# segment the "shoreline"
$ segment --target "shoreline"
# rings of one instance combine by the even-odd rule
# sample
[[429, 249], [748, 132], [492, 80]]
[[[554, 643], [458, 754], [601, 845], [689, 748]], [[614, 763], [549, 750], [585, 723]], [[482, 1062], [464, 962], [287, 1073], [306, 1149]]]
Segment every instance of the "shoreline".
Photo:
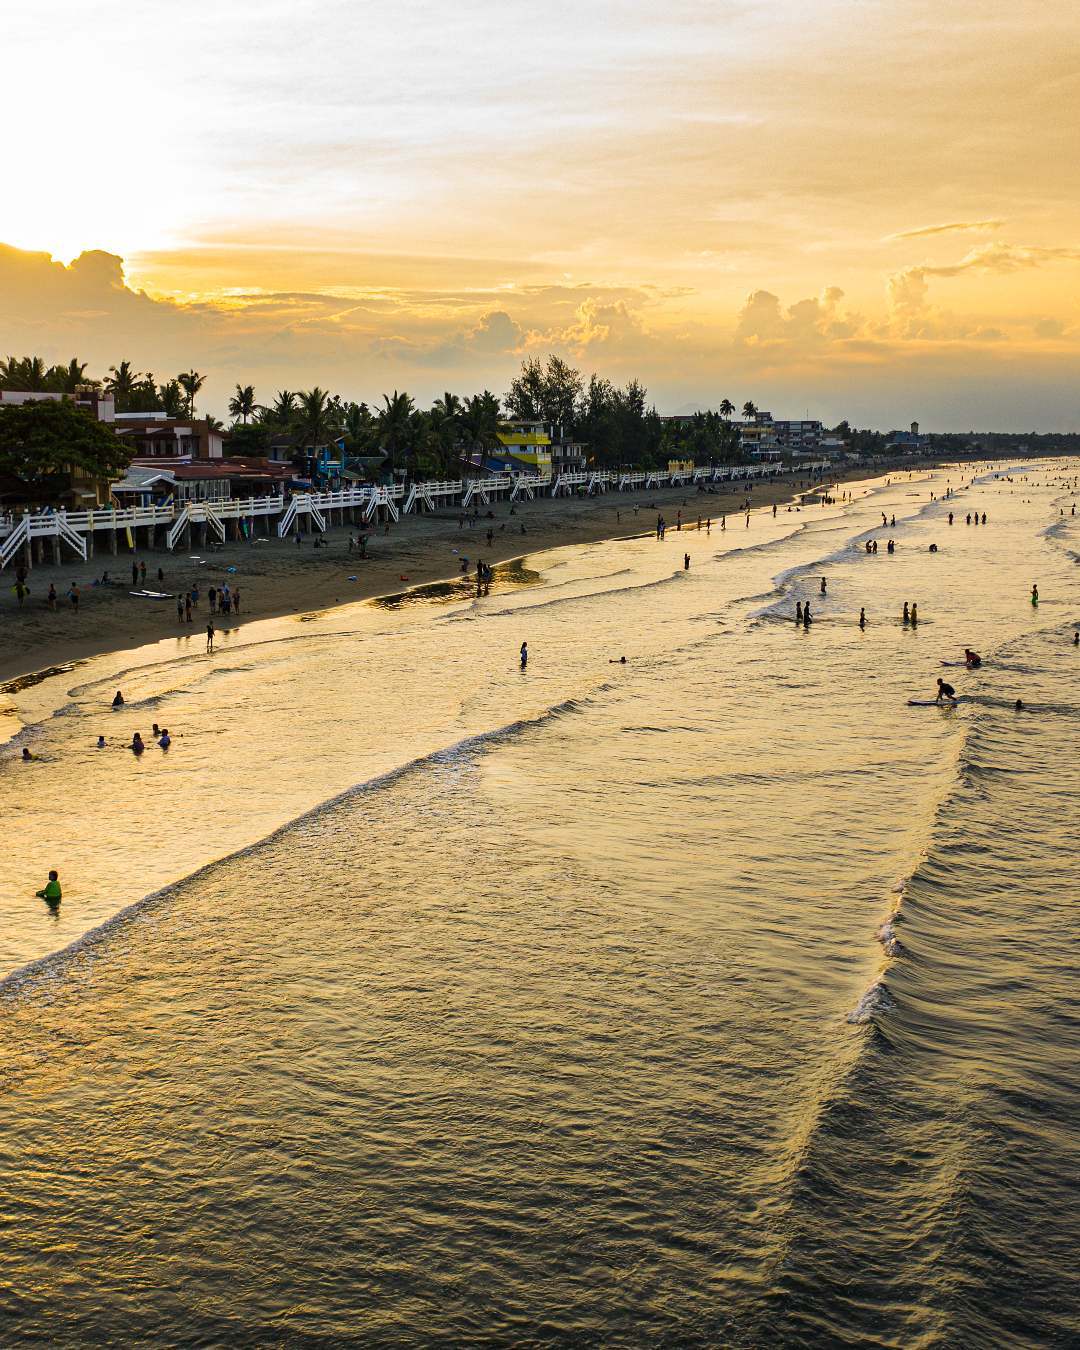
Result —
[[[694, 535], [699, 520], [739, 514], [748, 495], [754, 514], [763, 508], [796, 506], [801, 495], [845, 483], [877, 479], [899, 472], [922, 473], [936, 464], [850, 467], [819, 481], [795, 478], [757, 483], [754, 490], [699, 492], [692, 487], [670, 487], [584, 498], [540, 498], [521, 504], [500, 502], [462, 528], [458, 508], [409, 517], [386, 530], [379, 525], [368, 531], [368, 558], [347, 551], [347, 537], [361, 533], [353, 526], [332, 526], [324, 533], [330, 547], [315, 550], [309, 538], [299, 549], [294, 539], [268, 541], [264, 547], [242, 542], [223, 546], [200, 563], [160, 550], [34, 567], [28, 578], [30, 597], [20, 610], [10, 586], [1, 587], [0, 612], [5, 653], [0, 660], [0, 691], [11, 695], [23, 681], [103, 655], [129, 650], [181, 633], [189, 635], [201, 629], [210, 614], [202, 604], [191, 624], [178, 625], [174, 597], [197, 583], [201, 592], [226, 580], [241, 592], [241, 614], [220, 617], [221, 633], [253, 621], [285, 618], [356, 602], [389, 599], [424, 586], [474, 577], [476, 559], [498, 566], [556, 548], [653, 533], [651, 529], [627, 529], [627, 518], [638, 521], [653, 509], [665, 514], [673, 534], [680, 511], [685, 534]], [[128, 594], [128, 570], [134, 556], [146, 562], [148, 586], [161, 567], [169, 601], [144, 601]], [[87, 569], [123, 576], [104, 589], [88, 580]], [[64, 597], [72, 580], [80, 582], [80, 610], [74, 613]], [[55, 612], [42, 600], [51, 582], [61, 598]], [[466, 571], [459, 568], [462, 557], [470, 561]]]

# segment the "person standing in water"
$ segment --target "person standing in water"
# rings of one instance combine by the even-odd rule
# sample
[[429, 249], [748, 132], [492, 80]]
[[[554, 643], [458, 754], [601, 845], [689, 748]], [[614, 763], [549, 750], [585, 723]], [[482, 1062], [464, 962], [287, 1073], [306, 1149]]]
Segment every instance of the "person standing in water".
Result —
[[820, 594], [824, 596], [827, 590], [826, 579], [825, 577], [822, 577], [820, 581]]
[[795, 621], [797, 626], [801, 624], [803, 619], [803, 610], [801, 602], [797, 601], [796, 608]]
[[62, 892], [58, 878], [58, 873], [55, 869], [49, 871], [47, 883], [42, 889], [35, 893], [37, 898], [42, 898], [50, 908], [56, 909], [60, 904], [62, 899]]
[[521, 669], [525, 669], [528, 661], [528, 652], [527, 641], [523, 641], [520, 648], [520, 665]]
[[910, 623], [910, 614], [908, 602], [904, 602], [902, 620], [902, 622], [906, 625]]
[[918, 621], [917, 608], [917, 603], [913, 601], [911, 605], [910, 620], [912, 626], [917, 626]]
[[215, 630], [212, 622], [208, 622], [206, 629], [206, 649], [207, 653], [212, 653], [214, 649], [214, 644]]
[[808, 629], [812, 621], [810, 601], [807, 601], [804, 606], [803, 611], [803, 625], [804, 629]]
[[145, 749], [145, 745], [142, 739], [140, 732], [136, 731], [133, 735], [132, 743], [130, 749], [137, 755], [142, 753]]
[[860, 609], [859, 623], [860, 629], [865, 629], [866, 624], [865, 607]]
[[1037, 584], [1033, 584], [1031, 592], [1031, 602], [1033, 606], [1037, 606], [1039, 602], [1039, 596]]
[[112, 701], [112, 708], [117, 709], [123, 706], [125, 702], [121, 691], [117, 690]]
[[690, 556], [688, 553], [684, 553], [684, 570], [689, 570], [690, 566]]

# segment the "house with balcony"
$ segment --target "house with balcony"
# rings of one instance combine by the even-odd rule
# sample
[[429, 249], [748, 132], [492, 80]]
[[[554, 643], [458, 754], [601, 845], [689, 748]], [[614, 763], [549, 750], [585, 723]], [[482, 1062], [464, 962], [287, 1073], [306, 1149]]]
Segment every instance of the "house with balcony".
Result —
[[117, 436], [130, 448], [134, 464], [147, 467], [163, 467], [222, 459], [224, 436], [205, 419], [170, 418], [166, 413], [116, 413], [113, 426]]

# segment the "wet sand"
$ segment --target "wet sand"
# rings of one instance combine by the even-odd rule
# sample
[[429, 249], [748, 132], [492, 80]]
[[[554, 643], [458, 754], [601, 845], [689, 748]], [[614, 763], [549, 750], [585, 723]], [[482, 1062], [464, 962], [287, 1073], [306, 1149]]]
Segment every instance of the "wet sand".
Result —
[[[368, 530], [367, 559], [348, 551], [348, 535], [360, 536], [360, 526], [333, 526], [325, 532], [329, 547], [315, 549], [310, 535], [298, 547], [295, 538], [232, 542], [191, 555], [185, 550], [110, 554], [100, 548], [93, 559], [33, 567], [28, 577], [29, 595], [20, 609], [14, 593], [14, 564], [4, 570], [0, 591], [0, 681], [9, 682], [28, 673], [110, 651], [137, 646], [178, 630], [175, 599], [156, 601], [130, 595], [132, 557], [147, 565], [145, 586], [177, 596], [197, 582], [201, 599], [189, 629], [201, 631], [209, 616], [205, 595], [209, 585], [240, 588], [241, 613], [214, 619], [221, 631], [251, 620], [317, 610], [459, 575], [464, 556], [473, 575], [478, 558], [493, 565], [528, 552], [652, 530], [658, 510], [675, 530], [677, 511], [682, 510], [683, 531], [693, 533], [698, 519], [738, 516], [747, 491], [724, 491], [719, 484], [711, 494], [688, 486], [593, 497], [542, 499], [519, 503], [495, 502], [461, 528], [458, 507], [403, 518], [386, 532], [381, 524]], [[754, 508], [791, 502], [810, 480], [787, 475], [774, 482], [758, 482], [750, 495]], [[840, 483], [882, 472], [856, 466], [829, 479]], [[75, 613], [66, 598], [73, 580], [80, 586], [80, 609]], [[50, 611], [45, 600], [51, 582], [59, 596], [56, 611]], [[107, 569], [111, 578], [108, 587], [92, 584]], [[495, 534], [490, 548], [485, 535], [489, 527]]]

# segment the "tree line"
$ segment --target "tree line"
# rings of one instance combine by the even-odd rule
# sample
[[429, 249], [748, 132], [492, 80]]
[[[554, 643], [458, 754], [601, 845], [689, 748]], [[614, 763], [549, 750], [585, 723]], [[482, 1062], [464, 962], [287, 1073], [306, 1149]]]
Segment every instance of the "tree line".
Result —
[[[422, 476], [460, 476], [462, 459], [498, 449], [501, 423], [536, 420], [552, 425], [564, 440], [581, 444], [589, 462], [599, 467], [664, 465], [670, 458], [735, 463], [740, 457], [738, 428], [730, 421], [736, 408], [726, 397], [715, 409], [676, 419], [664, 419], [648, 401], [646, 388], [636, 379], [620, 387], [596, 372], [588, 376], [557, 356], [527, 358], [502, 399], [488, 389], [469, 396], [446, 391], [428, 407], [421, 407], [409, 393], [395, 390], [374, 406], [344, 398], [318, 386], [308, 390], [278, 390], [267, 403], [260, 402], [252, 385], [237, 384], [228, 402], [229, 428], [209, 417], [215, 429], [227, 430], [230, 454], [260, 456], [285, 446], [301, 465], [319, 448], [342, 444], [347, 458], [384, 460], [386, 470]], [[49, 365], [38, 356], [0, 359], [0, 388], [73, 394], [80, 387], [93, 387], [112, 395], [118, 413], [164, 413], [171, 417], [194, 416], [205, 377], [193, 369], [161, 382], [123, 359], [98, 380], [87, 375], [87, 364], [73, 357], [66, 365]], [[742, 413], [752, 419], [757, 407], [747, 401]]]

